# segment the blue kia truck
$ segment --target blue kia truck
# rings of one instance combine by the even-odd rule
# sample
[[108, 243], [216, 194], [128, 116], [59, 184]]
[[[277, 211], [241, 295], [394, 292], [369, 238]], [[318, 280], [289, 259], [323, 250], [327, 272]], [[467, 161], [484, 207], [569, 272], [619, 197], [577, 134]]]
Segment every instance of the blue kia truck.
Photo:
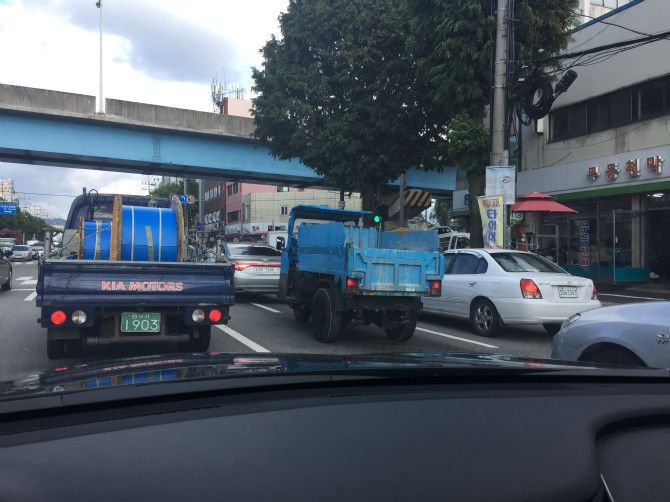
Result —
[[440, 253], [437, 233], [433, 230], [411, 231], [406, 230], [383, 231], [379, 228], [367, 228], [360, 226], [360, 219], [366, 212], [333, 209], [321, 206], [298, 205], [291, 210], [288, 226], [288, 243], [279, 238], [278, 248], [283, 248], [280, 275], [279, 298], [288, 302], [297, 320], [311, 323], [314, 336], [319, 342], [333, 342], [345, 325], [374, 324], [382, 327], [391, 341], [402, 342], [409, 340], [414, 333], [422, 296], [440, 296], [444, 260]]
[[84, 345], [140, 343], [177, 342], [183, 351], [206, 351], [209, 347], [212, 325], [228, 323], [229, 309], [234, 302], [233, 268], [230, 263], [197, 263], [187, 261], [182, 209], [179, 204], [167, 200], [136, 196], [86, 194], [75, 198], [66, 224], [61, 258], [39, 259], [36, 304], [42, 312], [38, 321], [47, 333], [47, 354], [50, 359], [80, 356]]

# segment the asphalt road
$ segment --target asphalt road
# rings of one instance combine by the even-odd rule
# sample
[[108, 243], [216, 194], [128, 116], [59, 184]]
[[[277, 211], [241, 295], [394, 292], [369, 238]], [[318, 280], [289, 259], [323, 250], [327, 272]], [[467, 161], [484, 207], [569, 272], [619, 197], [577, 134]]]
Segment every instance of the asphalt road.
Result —
[[[271, 295], [241, 296], [231, 310], [232, 319], [228, 325], [213, 328], [210, 351], [217, 352], [329, 353], [333, 354], [461, 351], [510, 354], [539, 357], [550, 356], [552, 337], [539, 326], [513, 328], [503, 331], [497, 338], [484, 338], [473, 334], [468, 323], [426, 314], [420, 316], [415, 335], [408, 343], [400, 344], [389, 341], [382, 329], [375, 326], [360, 326], [344, 331], [340, 339], [332, 344], [321, 344], [312, 337], [309, 324], [296, 321], [290, 308]], [[0, 380], [14, 379], [46, 369], [72, 365], [80, 362], [172, 352], [176, 351], [175, 345], [165, 344], [85, 347], [82, 358], [50, 361], [46, 354], [46, 330], [38, 325], [39, 310], [35, 306], [35, 287], [37, 276], [37, 262], [14, 263], [14, 278], [12, 291], [0, 291]]]

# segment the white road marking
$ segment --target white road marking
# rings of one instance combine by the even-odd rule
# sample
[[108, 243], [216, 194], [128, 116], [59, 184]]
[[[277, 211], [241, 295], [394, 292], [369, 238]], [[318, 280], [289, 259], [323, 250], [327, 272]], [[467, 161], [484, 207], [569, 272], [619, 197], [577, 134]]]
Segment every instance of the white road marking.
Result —
[[261, 304], [255, 303], [251, 303], [250, 301], [250, 304], [258, 307], [269, 311], [275, 313], [281, 313], [281, 311], [271, 308]]
[[31, 301], [36, 297], [37, 293], [34, 291], [23, 300], [25, 301]]
[[32, 278], [32, 276], [28, 276], [24, 277], [20, 277], [15, 279], [17, 281], [24, 281], [31, 280]]
[[35, 291], [35, 289], [33, 288], [22, 288], [24, 289], [18, 288], [12, 288], [11, 292], [12, 291], [16, 292], [21, 291]]
[[457, 340], [482, 346], [494, 349], [498, 349], [499, 347], [492, 345], [455, 336], [430, 330], [424, 328], [416, 327], [416, 331], [417, 330], [448, 338]]
[[270, 351], [249, 339], [244, 336], [231, 328], [225, 325], [216, 325], [217, 328], [223, 331], [227, 334], [241, 343], [245, 345], [256, 352], [264, 352], [269, 353]]
[[603, 296], [618, 297], [622, 298], [639, 299], [650, 300], [661, 301], [665, 301], [664, 299], [660, 298], [643, 297], [637, 296], [618, 295], [616, 294], [606, 294], [598, 293], [598, 297]]
[[37, 281], [36, 279], [32, 279], [30, 280], [26, 280], [21, 282], [21, 285], [36, 285]]

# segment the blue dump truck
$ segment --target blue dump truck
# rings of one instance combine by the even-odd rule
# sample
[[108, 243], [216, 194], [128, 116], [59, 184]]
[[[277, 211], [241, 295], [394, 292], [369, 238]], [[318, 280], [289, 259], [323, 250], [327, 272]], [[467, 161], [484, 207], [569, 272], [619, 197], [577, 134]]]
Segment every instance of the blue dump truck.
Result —
[[425, 296], [440, 296], [444, 260], [440, 253], [437, 233], [431, 230], [419, 231], [382, 231], [377, 228], [365, 228], [358, 225], [365, 212], [332, 209], [328, 207], [299, 205], [292, 209], [288, 226], [288, 243], [279, 238], [277, 248], [283, 248], [280, 275], [279, 298], [289, 302], [298, 321], [310, 321], [315, 338], [321, 342], [331, 342], [336, 339], [345, 325], [376, 324], [384, 329], [389, 339], [399, 342], [409, 341], [415, 330], [417, 314], [421, 308], [421, 298]]
[[212, 325], [225, 324], [230, 319], [229, 308], [234, 302], [233, 268], [230, 263], [195, 263], [186, 261], [186, 247], [182, 209], [178, 202], [139, 196], [129, 196], [88, 194], [80, 196], [73, 202], [66, 225], [60, 258], [46, 258], [39, 261], [36, 304], [42, 311], [38, 322], [47, 330], [47, 354], [50, 359], [80, 356], [84, 344], [177, 342], [183, 351], [206, 351], [209, 345]]

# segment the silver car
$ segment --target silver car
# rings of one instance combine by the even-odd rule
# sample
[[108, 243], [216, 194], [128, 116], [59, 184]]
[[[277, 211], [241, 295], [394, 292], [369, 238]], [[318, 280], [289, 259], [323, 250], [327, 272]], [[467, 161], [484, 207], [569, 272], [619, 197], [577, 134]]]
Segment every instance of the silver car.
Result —
[[12, 254], [9, 260], [14, 261], [29, 261], [33, 259], [33, 253], [27, 245], [16, 245], [11, 248]]
[[623, 365], [644, 366], [659, 368], [670, 368], [670, 302], [666, 301], [625, 304], [605, 307], [576, 314], [567, 319], [553, 341], [552, 358], [569, 361], [580, 361]]
[[281, 252], [266, 244], [246, 243], [223, 243], [224, 256], [235, 266], [234, 281], [236, 293], [266, 293], [277, 294], [279, 282], [281, 258]]

